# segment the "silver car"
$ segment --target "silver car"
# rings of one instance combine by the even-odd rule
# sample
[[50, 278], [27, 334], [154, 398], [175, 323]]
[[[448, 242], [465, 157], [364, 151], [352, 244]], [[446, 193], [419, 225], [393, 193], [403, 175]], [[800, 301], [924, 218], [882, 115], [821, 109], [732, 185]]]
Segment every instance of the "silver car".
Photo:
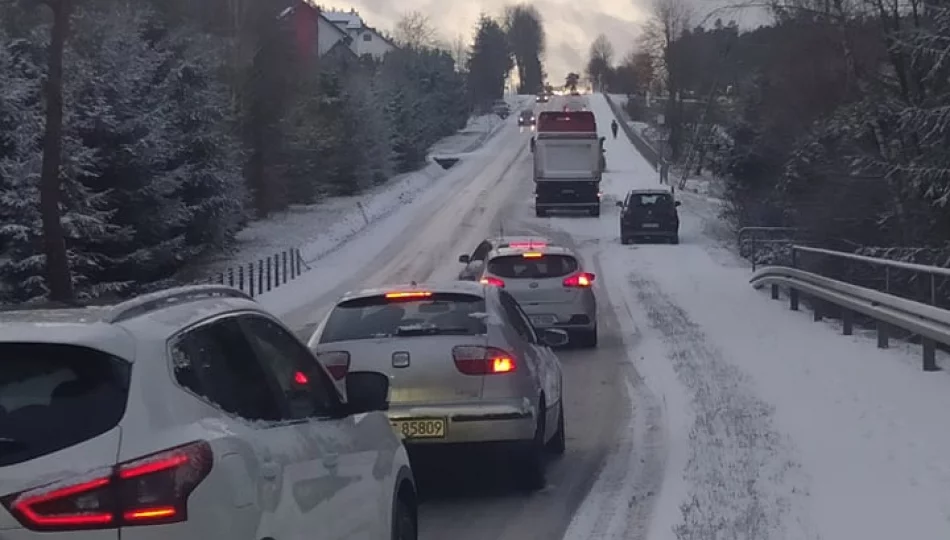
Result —
[[526, 488], [537, 489], [545, 485], [545, 451], [563, 453], [565, 448], [561, 365], [551, 348], [566, 344], [569, 336], [561, 330], [536, 331], [514, 298], [507, 291], [473, 282], [460, 281], [429, 285], [409, 285], [347, 293], [316, 328], [308, 346], [335, 377], [344, 377], [348, 371], [374, 371], [388, 375], [391, 381], [389, 419], [408, 446], [483, 443], [495, 443], [511, 447], [517, 457], [514, 470]]
[[543, 329], [554, 328], [567, 330], [570, 334], [572, 343], [584, 347], [597, 347], [598, 335], [596, 299], [592, 287], [596, 275], [585, 270], [579, 257], [570, 248], [550, 244], [542, 247], [499, 247], [490, 252], [479, 279], [481, 283], [498, 287], [510, 292], [527, 314], [534, 327]]
[[483, 269], [486, 257], [492, 250], [502, 247], [512, 247], [522, 249], [545, 247], [553, 242], [549, 238], [537, 236], [506, 236], [505, 235], [484, 239], [470, 255], [466, 254], [460, 255], [458, 259], [460, 263], [465, 265], [458, 275], [458, 280], [465, 280], [478, 281]]

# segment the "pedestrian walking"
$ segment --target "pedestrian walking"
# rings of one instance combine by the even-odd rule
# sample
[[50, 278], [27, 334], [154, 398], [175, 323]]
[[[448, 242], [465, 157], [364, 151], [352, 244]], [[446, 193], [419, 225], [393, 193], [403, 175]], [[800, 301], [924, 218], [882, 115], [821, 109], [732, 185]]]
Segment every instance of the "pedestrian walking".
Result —
[[615, 119], [611, 121], [611, 129], [613, 136], [614, 139], [616, 139], [619, 125]]

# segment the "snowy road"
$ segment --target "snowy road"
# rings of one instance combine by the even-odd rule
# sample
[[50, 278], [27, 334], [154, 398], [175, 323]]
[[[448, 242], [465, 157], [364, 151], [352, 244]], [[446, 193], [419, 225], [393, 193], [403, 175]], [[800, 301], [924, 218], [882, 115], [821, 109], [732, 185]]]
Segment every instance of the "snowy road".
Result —
[[[396, 281], [453, 278], [458, 270], [457, 257], [497, 231], [546, 234], [576, 247], [596, 274], [602, 341], [597, 351], [564, 351], [568, 453], [550, 467], [548, 488], [531, 496], [513, 494], [489, 460], [465, 461], [418, 471], [429, 495], [421, 511], [421, 538], [585, 540], [834, 539], [890, 540], [904, 536], [925, 540], [950, 537], [950, 441], [944, 416], [950, 407], [950, 379], [944, 374], [922, 374], [917, 358], [899, 350], [881, 351], [866, 337], [841, 337], [827, 324], [812, 323], [806, 313], [794, 313], [748, 286], [749, 268], [723, 247], [714, 204], [706, 197], [683, 193], [681, 245], [620, 245], [617, 200], [631, 187], [655, 184], [656, 174], [623, 138], [607, 141], [608, 170], [603, 185], [605, 197], [602, 217], [534, 218], [531, 201], [529, 135], [506, 126], [486, 147], [454, 167], [441, 185], [328, 258], [297, 282], [262, 299], [303, 333], [344, 289]], [[590, 104], [608, 138], [610, 113], [603, 98], [595, 95]]]

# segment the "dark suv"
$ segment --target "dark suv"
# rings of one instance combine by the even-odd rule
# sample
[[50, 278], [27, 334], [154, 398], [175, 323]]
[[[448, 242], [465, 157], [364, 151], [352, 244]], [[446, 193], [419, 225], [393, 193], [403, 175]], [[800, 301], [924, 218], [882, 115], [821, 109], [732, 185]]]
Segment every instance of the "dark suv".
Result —
[[637, 189], [629, 192], [623, 202], [618, 201], [617, 206], [621, 208], [620, 227], [621, 242], [626, 245], [640, 239], [649, 239], [664, 240], [673, 244], [679, 244], [679, 221], [677, 208], [681, 203], [674, 200], [670, 191], [662, 189]]

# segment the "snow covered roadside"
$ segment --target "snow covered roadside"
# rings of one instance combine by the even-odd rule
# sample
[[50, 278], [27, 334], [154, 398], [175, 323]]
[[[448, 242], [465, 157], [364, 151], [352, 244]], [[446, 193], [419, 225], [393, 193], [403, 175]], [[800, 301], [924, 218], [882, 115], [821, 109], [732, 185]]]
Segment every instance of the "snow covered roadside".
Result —
[[215, 274], [237, 264], [252, 262], [291, 248], [298, 248], [304, 260], [309, 264], [328, 254], [375, 222], [389, 215], [410, 202], [446, 175], [447, 171], [433, 161], [432, 157], [462, 154], [476, 150], [507, 124], [495, 115], [472, 117], [464, 130], [435, 144], [430, 151], [429, 163], [422, 169], [397, 176], [385, 183], [358, 195], [343, 197], [333, 197], [313, 205], [297, 206], [263, 220], [254, 222], [238, 234], [236, 249], [187, 272], [189, 276], [196, 275], [200, 278]]
[[[920, 372], [918, 351], [880, 350], [867, 338], [839, 336], [829, 325], [812, 323], [809, 314], [793, 311], [748, 286], [748, 266], [707, 239], [708, 200], [688, 195], [681, 210], [681, 245], [621, 246], [616, 237], [616, 209], [608, 210], [597, 224], [573, 220], [569, 230], [597, 238], [601, 271], [617, 315], [636, 324], [630, 356], [649, 389], [664, 406], [660, 426], [645, 425], [663, 431], [667, 450], [665, 473], [659, 493], [633, 500], [610, 482], [622, 459], [634, 470], [645, 450], [634, 448], [632, 455], [612, 454], [588, 500], [597, 498], [639, 520], [631, 511], [638, 505], [653, 505], [653, 514], [644, 536], [628, 536], [619, 525], [594, 538], [705, 539], [890, 539], [906, 536], [925, 539], [950, 538], [950, 431], [943, 429], [950, 404], [950, 375]], [[627, 173], [605, 178], [605, 198], [614, 199], [646, 180], [655, 185], [651, 169], [626, 140], [608, 141], [608, 160]], [[591, 512], [603, 512], [585, 502], [565, 538], [580, 538]], [[591, 107], [602, 125], [611, 114], [601, 96], [594, 96]], [[628, 156], [620, 163], [623, 145]]]

